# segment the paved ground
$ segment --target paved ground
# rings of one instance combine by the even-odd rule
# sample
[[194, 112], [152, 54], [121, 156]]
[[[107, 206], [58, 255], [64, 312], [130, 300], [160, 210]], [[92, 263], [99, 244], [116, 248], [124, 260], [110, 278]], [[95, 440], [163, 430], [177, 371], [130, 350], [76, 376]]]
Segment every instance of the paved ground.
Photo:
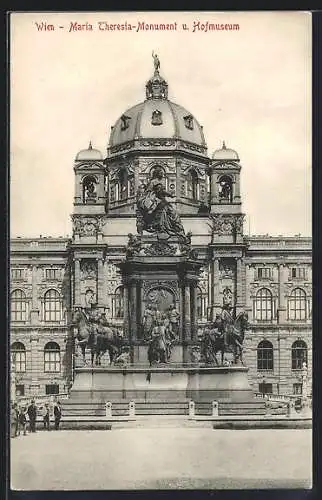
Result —
[[41, 432], [16, 438], [11, 440], [11, 484], [13, 489], [38, 490], [160, 489], [186, 489], [285, 488], [311, 488], [311, 430], [227, 430], [166, 428], [162, 429], [120, 429], [109, 431], [61, 431]]

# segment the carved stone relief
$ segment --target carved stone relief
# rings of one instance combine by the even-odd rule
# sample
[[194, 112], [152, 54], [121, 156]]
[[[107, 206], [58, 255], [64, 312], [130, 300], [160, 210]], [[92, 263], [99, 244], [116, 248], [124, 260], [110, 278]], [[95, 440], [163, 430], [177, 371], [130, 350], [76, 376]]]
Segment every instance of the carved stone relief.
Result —
[[81, 278], [84, 279], [96, 279], [97, 273], [97, 266], [96, 261], [92, 260], [83, 260], [81, 264]]
[[145, 280], [143, 284], [143, 295], [146, 301], [147, 294], [148, 294], [150, 290], [158, 288], [165, 289], [170, 289], [173, 293], [175, 296], [176, 300], [178, 300], [178, 282], [174, 280]]
[[95, 236], [102, 231], [103, 226], [105, 222], [105, 216], [88, 217], [76, 216], [72, 216], [73, 226], [73, 235], [77, 234], [81, 236]]

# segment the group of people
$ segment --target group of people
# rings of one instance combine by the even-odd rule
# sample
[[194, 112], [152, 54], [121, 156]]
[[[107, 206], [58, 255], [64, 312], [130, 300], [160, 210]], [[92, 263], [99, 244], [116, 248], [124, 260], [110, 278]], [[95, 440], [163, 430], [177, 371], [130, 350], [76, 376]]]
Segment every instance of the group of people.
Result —
[[151, 341], [154, 337], [159, 335], [164, 338], [168, 353], [168, 357], [170, 357], [172, 343], [178, 339], [179, 329], [179, 314], [174, 304], [171, 304], [167, 311], [162, 312], [159, 310], [157, 305], [153, 305], [149, 303], [144, 311], [143, 320], [143, 334], [145, 342]]
[[[11, 407], [11, 437], [16, 437], [23, 433], [23, 435], [27, 435], [27, 430], [32, 433], [36, 432], [37, 415], [39, 415], [39, 411], [33, 399], [30, 404], [27, 406], [14, 402]], [[49, 404], [46, 402], [41, 411], [43, 422], [43, 429], [50, 431], [51, 412]], [[53, 405], [54, 429], [58, 431], [62, 414], [61, 403], [57, 401]]]

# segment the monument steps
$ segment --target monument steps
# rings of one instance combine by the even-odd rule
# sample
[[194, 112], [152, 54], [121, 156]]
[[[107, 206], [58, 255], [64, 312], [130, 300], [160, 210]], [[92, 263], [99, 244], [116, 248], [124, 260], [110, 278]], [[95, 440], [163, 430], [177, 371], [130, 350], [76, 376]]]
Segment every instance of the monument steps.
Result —
[[[134, 400], [135, 406], [135, 416], [164, 416], [168, 415], [185, 417], [189, 415], [189, 400], [170, 401], [148, 400]], [[77, 418], [84, 417], [97, 417], [106, 418], [106, 405], [105, 401], [91, 401], [67, 400], [63, 405], [62, 411], [64, 416]], [[228, 416], [242, 416], [263, 415], [267, 414], [265, 402], [259, 401], [247, 401], [243, 402], [218, 402], [218, 414], [223, 417]], [[126, 417], [130, 415], [130, 400], [117, 400], [111, 402], [111, 406], [110, 413], [111, 417]], [[195, 402], [195, 416], [202, 416], [211, 417], [213, 411], [211, 402]], [[286, 410], [271, 410], [270, 414], [283, 414]]]

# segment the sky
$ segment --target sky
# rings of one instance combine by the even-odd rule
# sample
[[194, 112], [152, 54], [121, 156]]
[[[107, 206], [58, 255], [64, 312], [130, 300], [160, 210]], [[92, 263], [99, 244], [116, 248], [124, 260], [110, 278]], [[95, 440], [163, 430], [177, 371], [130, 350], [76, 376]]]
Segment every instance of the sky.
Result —
[[[245, 232], [253, 234], [292, 235], [311, 236], [311, 14], [304, 12], [179, 12], [157, 12], [73, 13], [15, 13], [11, 15], [10, 188], [10, 236], [30, 237], [71, 235], [71, 215], [73, 208], [74, 184], [73, 163], [78, 151], [87, 147], [90, 140], [105, 156], [111, 127], [126, 109], [145, 99], [145, 84], [153, 72], [152, 50], [157, 53], [161, 62], [161, 74], [169, 84], [169, 99], [189, 110], [203, 126], [209, 155], [225, 141], [227, 146], [237, 151], [241, 160], [241, 191], [246, 222]], [[177, 31], [115, 31], [98, 29], [98, 22], [111, 23], [177, 23]], [[207, 23], [239, 23], [239, 31], [218, 31], [192, 30], [197, 22]], [[69, 31], [70, 23], [93, 25], [91, 30]], [[54, 30], [37, 30], [41, 22], [54, 25]], [[182, 30], [182, 23], [187, 23], [188, 30]]]

